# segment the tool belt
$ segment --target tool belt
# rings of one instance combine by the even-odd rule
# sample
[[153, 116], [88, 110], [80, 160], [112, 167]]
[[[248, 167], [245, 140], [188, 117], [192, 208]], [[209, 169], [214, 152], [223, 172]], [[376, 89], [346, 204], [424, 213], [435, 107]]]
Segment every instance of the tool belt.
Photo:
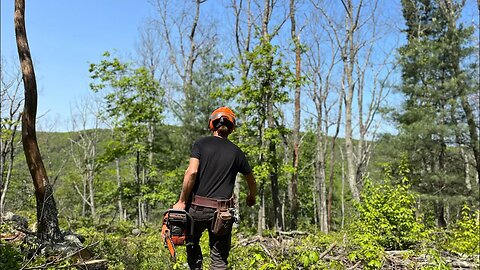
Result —
[[234, 201], [233, 197], [227, 200], [222, 200], [195, 195], [193, 197], [192, 204], [194, 205], [216, 209], [212, 223], [211, 228], [212, 232], [216, 235], [225, 235], [231, 231], [233, 224], [235, 220], [232, 213], [232, 209], [234, 206]]
[[194, 205], [211, 208], [218, 209], [224, 209], [233, 208], [234, 206], [234, 201], [233, 197], [229, 199], [223, 200], [225, 199], [218, 199], [205, 197], [197, 195], [193, 196], [192, 204]]

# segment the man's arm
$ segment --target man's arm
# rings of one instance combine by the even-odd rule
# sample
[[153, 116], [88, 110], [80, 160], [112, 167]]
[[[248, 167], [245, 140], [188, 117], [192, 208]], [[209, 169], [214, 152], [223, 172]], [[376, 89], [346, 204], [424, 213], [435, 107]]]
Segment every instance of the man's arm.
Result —
[[256, 197], [257, 191], [256, 182], [253, 173], [250, 173], [244, 176], [246, 180], [248, 185], [249, 193], [246, 199], [247, 206], [252, 206], [254, 205], [256, 201]]
[[185, 172], [185, 173], [183, 181], [182, 190], [178, 202], [172, 207], [173, 209], [184, 210], [186, 206], [186, 203], [194, 186], [199, 166], [199, 159], [195, 158], [190, 158], [189, 165]]

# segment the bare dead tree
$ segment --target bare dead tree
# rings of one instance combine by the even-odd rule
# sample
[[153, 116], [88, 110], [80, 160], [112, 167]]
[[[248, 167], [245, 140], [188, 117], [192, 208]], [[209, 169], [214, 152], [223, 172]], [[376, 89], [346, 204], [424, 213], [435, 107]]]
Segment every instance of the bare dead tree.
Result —
[[[327, 205], [328, 200], [327, 193], [327, 158], [329, 148], [330, 150], [330, 175], [333, 174], [333, 158], [335, 149], [336, 135], [333, 136], [330, 142], [328, 137], [330, 128], [332, 125], [336, 126], [336, 131], [339, 129], [342, 111], [342, 92], [338, 90], [341, 86], [335, 83], [335, 75], [340, 62], [338, 46], [336, 44], [334, 36], [327, 30], [328, 28], [319, 16], [315, 13], [308, 15], [313, 23], [308, 27], [308, 31], [309, 40], [305, 41], [310, 48], [307, 52], [306, 77], [310, 89], [309, 93], [312, 97], [316, 110], [316, 131], [317, 143], [316, 147], [314, 188], [316, 212], [318, 216], [319, 223], [321, 231], [328, 232], [329, 228], [329, 209]], [[332, 175], [328, 188], [328, 194], [332, 193], [333, 176]]]
[[[344, 93], [345, 115], [345, 144], [347, 164], [347, 179], [353, 199], [357, 201], [360, 199], [360, 193], [361, 181], [367, 168], [372, 147], [371, 138], [373, 138], [376, 130], [373, 124], [381, 103], [388, 94], [386, 83], [392, 71], [390, 60], [393, 50], [382, 52], [375, 46], [378, 40], [382, 37], [378, 27], [380, 23], [377, 19], [378, 15], [378, 0], [358, 0], [355, 5], [352, 0], [348, 0], [344, 2], [345, 9], [344, 22], [337, 22], [321, 3], [314, 2], [314, 6], [324, 17], [339, 49], [343, 68], [342, 88]], [[357, 125], [359, 130], [355, 131], [356, 139], [354, 139], [354, 129]], [[374, 79], [366, 81], [366, 76]], [[383, 30], [387, 33], [387, 27]], [[356, 108], [357, 112], [352, 111]], [[366, 93], [369, 89], [370, 93]]]
[[249, 73], [251, 63], [248, 63], [245, 54], [250, 52], [251, 44], [252, 40], [254, 21], [253, 15], [251, 9], [251, 0], [246, 0], [246, 4], [244, 0], [232, 0], [231, 4], [234, 14], [234, 21], [235, 25], [234, 29], [235, 45], [237, 53], [237, 57], [240, 64], [241, 76], [247, 78]]
[[14, 68], [14, 73], [8, 76], [6, 71], [8, 68], [3, 59], [0, 65], [1, 76], [0, 109], [0, 183], [0, 218], [4, 214], [6, 205], [6, 197], [12, 176], [13, 164], [17, 153], [18, 143], [16, 139], [17, 132], [20, 126], [20, 109], [24, 99], [21, 96], [21, 85], [22, 83], [20, 70], [16, 67]]
[[71, 145], [71, 149], [70, 153], [77, 169], [81, 176], [82, 180], [82, 191], [75, 182], [74, 187], [82, 199], [82, 216], [86, 216], [86, 206], [88, 206], [90, 210], [90, 215], [95, 222], [97, 219], [95, 200], [95, 192], [94, 181], [99, 165], [96, 161], [97, 153], [97, 147], [99, 140], [98, 134], [100, 121], [98, 108], [95, 101], [84, 99], [75, 106], [77, 112], [72, 112], [72, 127], [75, 132], [76, 137], [70, 139]]
[[158, 12], [157, 27], [158, 31], [160, 32], [168, 50], [168, 58], [173, 68], [173, 75], [170, 80], [171, 88], [177, 90], [172, 96], [169, 104], [171, 104], [170, 109], [186, 128], [185, 136], [187, 141], [193, 141], [199, 134], [204, 132], [204, 117], [200, 117], [201, 113], [207, 113], [200, 109], [200, 101], [203, 97], [198, 94], [194, 80], [194, 75], [195, 69], [201, 62], [201, 57], [211, 52], [215, 47], [217, 36], [213, 23], [209, 22], [206, 17], [201, 17], [202, 13], [202, 5], [207, 1], [203, 0], [197, 0], [190, 2], [184, 2], [181, 6], [176, 2], [156, 0], [154, 4]]
[[25, 21], [25, 0], [15, 0], [15, 7], [14, 20], [17, 48], [23, 76], [24, 90], [25, 95], [24, 108], [22, 115], [22, 142], [27, 163], [33, 182], [35, 188], [35, 192], [37, 213], [37, 234], [40, 239], [45, 240], [60, 240], [62, 237], [58, 224], [58, 212], [55, 200], [53, 194], [53, 189], [49, 181], [38, 146], [36, 135], [37, 90], [35, 74], [26, 32]]

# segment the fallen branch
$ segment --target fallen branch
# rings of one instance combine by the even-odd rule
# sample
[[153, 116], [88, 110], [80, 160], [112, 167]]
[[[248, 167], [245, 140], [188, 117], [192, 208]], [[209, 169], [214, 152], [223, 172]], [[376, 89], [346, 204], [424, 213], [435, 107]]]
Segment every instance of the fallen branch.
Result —
[[50, 262], [45, 263], [42, 265], [31, 267], [25, 267], [29, 264], [27, 264], [20, 269], [23, 270], [27, 270], [40, 269], [44, 269], [50, 266], [65, 260], [73, 256], [90, 247], [97, 245], [100, 242], [98, 241], [86, 246], [81, 248], [72, 253], [58, 259], [56, 259]]
[[36, 233], [26, 228], [14, 225], [13, 227], [14, 229], [23, 233], [36, 236]]
[[240, 246], [246, 246], [256, 242], [260, 242], [264, 241], [264, 238], [261, 236], [253, 236], [255, 237], [251, 238], [244, 239], [238, 242], [232, 249], [234, 249]]
[[291, 236], [302, 235], [307, 235], [310, 233], [301, 231], [294, 230], [296, 231], [287, 231], [289, 232], [283, 231], [278, 231], [278, 234], [281, 235]]
[[265, 252], [274, 262], [277, 267], [278, 264], [276, 260], [264, 245], [260, 243], [259, 245], [262, 247]]
[[335, 241], [334, 243], [331, 244], [319, 257], [319, 259], [321, 259], [327, 255], [336, 245]]
[[352, 266], [353, 267], [348, 268], [348, 270], [352, 270], [357, 268], [360, 264], [362, 262], [359, 261]]

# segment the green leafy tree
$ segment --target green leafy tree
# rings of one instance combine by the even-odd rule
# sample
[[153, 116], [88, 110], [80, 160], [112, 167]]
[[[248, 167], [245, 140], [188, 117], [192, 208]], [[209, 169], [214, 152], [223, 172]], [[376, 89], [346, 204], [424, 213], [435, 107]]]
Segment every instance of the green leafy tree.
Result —
[[[286, 87], [293, 84], [294, 77], [289, 69], [283, 62], [278, 52], [278, 47], [271, 44], [269, 40], [263, 40], [255, 47], [251, 53], [246, 53], [247, 60], [251, 65], [250, 76], [242, 78], [242, 84], [229, 90], [227, 95], [234, 96], [239, 105], [238, 110], [242, 116], [243, 123], [235, 134], [239, 140], [239, 144], [253, 160], [254, 172], [259, 183], [259, 195], [263, 202], [264, 195], [268, 195], [267, 183], [271, 185], [271, 191], [273, 210], [269, 221], [273, 223], [276, 228], [282, 228], [281, 206], [279, 196], [280, 189], [278, 176], [280, 169], [280, 160], [275, 146], [282, 143], [282, 138], [286, 133], [285, 127], [281, 124], [282, 114], [281, 106], [287, 103], [289, 99]], [[260, 219], [259, 224], [263, 222]]]
[[91, 83], [91, 88], [95, 93], [109, 87], [113, 90], [104, 95], [105, 103], [105, 117], [113, 122], [114, 141], [108, 146], [112, 149], [106, 152], [111, 154], [104, 157], [106, 161], [119, 157], [126, 157], [133, 165], [134, 186], [132, 187], [135, 191], [133, 197], [137, 203], [137, 224], [142, 225], [148, 216], [144, 196], [151, 191], [152, 180], [158, 175], [151, 157], [154, 135], [154, 128], [160, 124], [163, 117], [163, 104], [162, 99], [163, 91], [158, 82], [145, 67], [134, 68], [129, 63], [123, 63], [117, 58], [111, 58], [110, 53], [106, 52], [102, 61], [98, 64], [91, 64], [90, 69], [91, 77], [95, 82]]

